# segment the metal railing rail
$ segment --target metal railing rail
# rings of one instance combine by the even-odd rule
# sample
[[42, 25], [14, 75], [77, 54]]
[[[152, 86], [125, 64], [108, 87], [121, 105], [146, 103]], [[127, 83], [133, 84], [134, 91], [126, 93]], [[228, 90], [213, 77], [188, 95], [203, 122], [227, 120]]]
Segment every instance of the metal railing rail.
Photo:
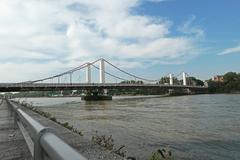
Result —
[[[57, 136], [52, 129], [44, 126], [34, 119], [20, 108], [19, 107], [19, 106], [7, 99], [7, 101], [11, 107], [11, 110], [13, 113], [15, 124], [19, 126], [20, 130], [25, 133], [23, 133], [23, 135], [27, 143], [34, 160], [43, 160], [47, 159], [58, 160], [87, 160], [83, 156]], [[31, 136], [28, 135], [26, 135], [26, 130], [24, 131], [24, 126], [30, 128], [32, 132], [33, 130], [33, 141], [31, 138], [26, 138]], [[30, 141], [32, 140], [32, 142], [28, 143], [29, 139]]]

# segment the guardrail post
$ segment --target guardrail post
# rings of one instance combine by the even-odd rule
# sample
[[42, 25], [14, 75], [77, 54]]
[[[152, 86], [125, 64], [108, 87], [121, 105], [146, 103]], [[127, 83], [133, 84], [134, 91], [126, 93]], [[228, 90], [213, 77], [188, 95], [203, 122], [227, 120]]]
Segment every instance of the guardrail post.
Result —
[[16, 112], [13, 113], [14, 119], [14, 127], [15, 129], [18, 128], [17, 122], [18, 120], [18, 116]]
[[41, 148], [40, 140], [43, 135], [48, 132], [54, 133], [52, 132], [54, 132], [51, 128], [45, 127], [47, 128], [44, 128], [38, 132], [36, 136], [34, 138], [34, 155], [33, 160], [44, 160], [44, 153], [45, 153], [42, 147]]
[[11, 112], [11, 116], [13, 116], [14, 120], [14, 127], [16, 130], [17, 126], [18, 116], [16, 112], [17, 111], [13, 111], [18, 109], [18, 106], [17, 108], [13, 108], [13, 106], [10, 105], [9, 100], [10, 99], [6, 99], [6, 102], [9, 103], [7, 104], [11, 106], [10, 108]]

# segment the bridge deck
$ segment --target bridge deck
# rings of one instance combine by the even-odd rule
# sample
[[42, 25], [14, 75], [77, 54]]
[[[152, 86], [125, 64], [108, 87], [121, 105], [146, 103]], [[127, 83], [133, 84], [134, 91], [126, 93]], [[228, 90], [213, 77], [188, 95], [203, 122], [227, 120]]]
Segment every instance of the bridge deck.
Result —
[[14, 121], [10, 111], [8, 107], [8, 104], [4, 101], [0, 100], [1, 105], [0, 106], [0, 159], [3, 160], [8, 160], [12, 159], [17, 160], [26, 160], [31, 159], [31, 155], [28, 149], [24, 139], [19, 129], [15, 129], [14, 126]]
[[111, 83], [103, 83], [105, 84], [97, 83], [49, 83], [0, 83], [0, 92], [4, 92], [23, 91], [35, 91], [54, 90], [59, 90], [70, 89], [68, 90], [75, 89], [118, 89], [143, 88], [148, 89], [146, 88], [153, 89], [183, 89], [202, 90], [207, 90], [208, 88], [209, 87], [201, 86], [193, 86], [185, 85], [187, 86], [181, 85], [172, 85], [152, 84], [131, 84]]

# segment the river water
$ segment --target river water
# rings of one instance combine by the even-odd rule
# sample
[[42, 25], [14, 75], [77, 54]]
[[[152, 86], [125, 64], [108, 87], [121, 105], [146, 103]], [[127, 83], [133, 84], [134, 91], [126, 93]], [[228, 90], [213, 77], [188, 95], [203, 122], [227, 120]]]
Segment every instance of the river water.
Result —
[[89, 102], [81, 101], [79, 97], [69, 98], [34, 98], [20, 99], [29, 101], [41, 109], [52, 114], [60, 121], [64, 122], [66, 121], [83, 132], [84, 136], [91, 137], [97, 129], [99, 134], [112, 135], [116, 148], [124, 144], [128, 156], [133, 156], [144, 160], [149, 158], [154, 150], [168, 146], [171, 150], [175, 160], [240, 160], [240, 94], [220, 94], [218, 95], [200, 95], [172, 97], [114, 97], [113, 101]]

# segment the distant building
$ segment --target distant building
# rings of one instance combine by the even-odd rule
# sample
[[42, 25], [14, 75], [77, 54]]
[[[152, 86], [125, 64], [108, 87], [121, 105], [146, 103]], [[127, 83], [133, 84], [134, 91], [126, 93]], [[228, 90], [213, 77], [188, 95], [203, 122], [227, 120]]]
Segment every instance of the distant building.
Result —
[[212, 81], [217, 82], [224, 82], [224, 79], [222, 75], [216, 75], [218, 76], [213, 76], [212, 79]]

